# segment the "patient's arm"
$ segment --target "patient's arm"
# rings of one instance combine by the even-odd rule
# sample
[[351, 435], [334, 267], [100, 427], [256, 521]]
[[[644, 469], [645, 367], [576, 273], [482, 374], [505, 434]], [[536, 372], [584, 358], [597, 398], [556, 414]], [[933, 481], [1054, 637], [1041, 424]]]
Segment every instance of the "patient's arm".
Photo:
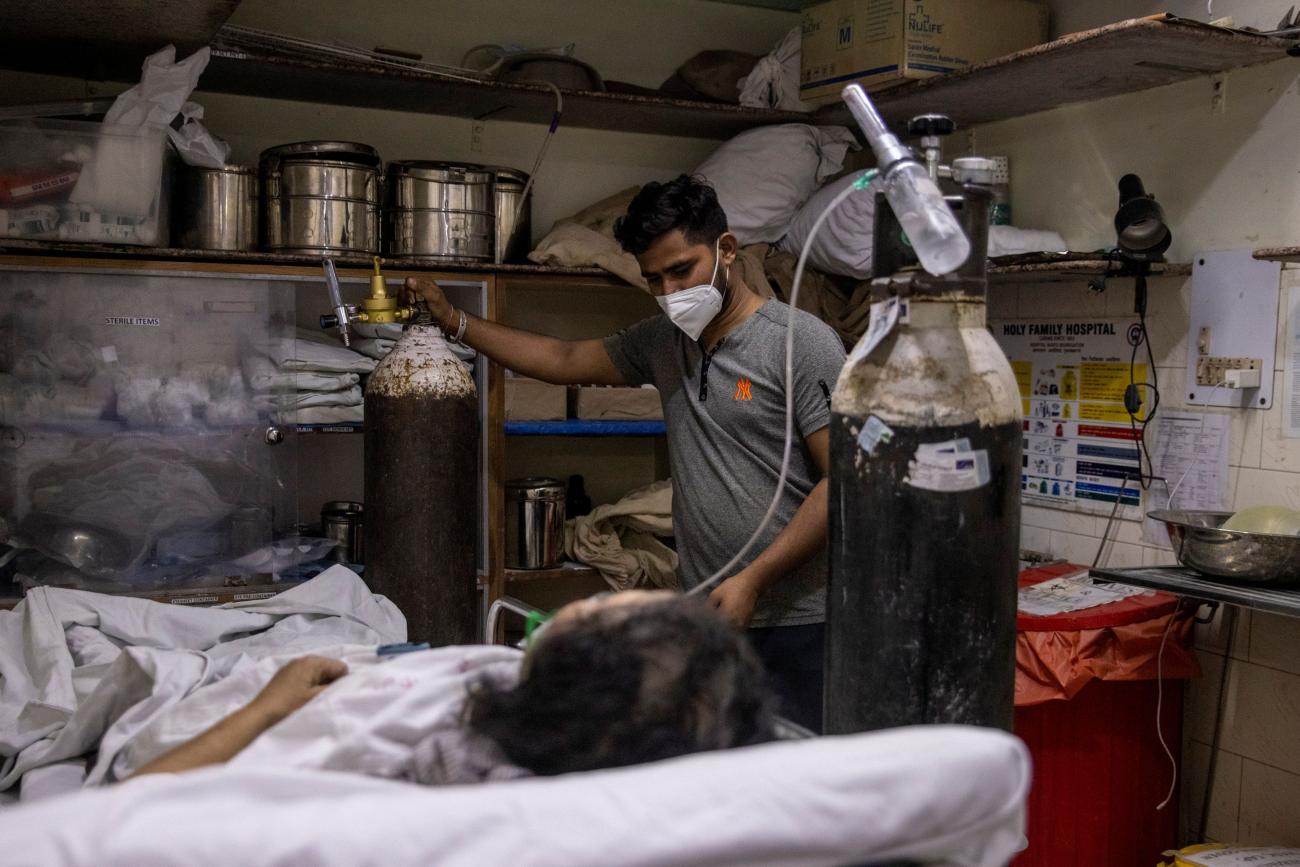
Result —
[[259, 735], [313, 698], [328, 685], [348, 672], [342, 661], [315, 656], [306, 656], [294, 660], [283, 666], [249, 704], [226, 717], [203, 733], [141, 767], [135, 775], [184, 771], [227, 761], [236, 755]]

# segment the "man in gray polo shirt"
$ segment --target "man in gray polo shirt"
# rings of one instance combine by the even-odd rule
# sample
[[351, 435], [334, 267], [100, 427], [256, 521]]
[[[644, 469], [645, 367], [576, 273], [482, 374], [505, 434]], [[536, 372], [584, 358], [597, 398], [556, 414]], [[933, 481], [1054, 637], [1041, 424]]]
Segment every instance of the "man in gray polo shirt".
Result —
[[[673, 480], [674, 531], [684, 587], [695, 587], [728, 562], [755, 530], [774, 493], [784, 446], [786, 386], [783, 361], [790, 308], [753, 292], [733, 266], [739, 246], [711, 187], [685, 174], [672, 182], [646, 184], [615, 228], [616, 238], [637, 258], [651, 292], [665, 312], [602, 340], [564, 341], [498, 325], [456, 311], [430, 278], [409, 279], [407, 288], [424, 298], [443, 330], [517, 372], [549, 382], [657, 386], [663, 403]], [[746, 626], [781, 698], [784, 715], [820, 731], [825, 610], [829, 393], [846, 358], [841, 341], [829, 326], [805, 312], [795, 311], [794, 404], [796, 441], [776, 517], [741, 566], [712, 590], [708, 600], [739, 626]]]

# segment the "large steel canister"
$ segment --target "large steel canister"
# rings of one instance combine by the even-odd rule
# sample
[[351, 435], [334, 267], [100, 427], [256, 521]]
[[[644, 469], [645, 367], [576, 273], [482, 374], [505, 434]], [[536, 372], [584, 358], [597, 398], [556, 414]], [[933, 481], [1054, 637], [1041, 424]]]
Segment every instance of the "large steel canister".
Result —
[[439, 330], [429, 326], [412, 326], [370, 375], [365, 396], [365, 433], [366, 582], [373, 591], [389, 597], [407, 617], [409, 640], [441, 645], [474, 643], [479, 635], [476, 544], [478, 537], [478, 405], [474, 380], [448, 348]]
[[529, 178], [527, 173], [506, 167], [491, 167], [495, 180], [495, 206], [496, 214], [495, 261], [499, 263], [512, 263], [525, 262], [531, 245], [531, 190], [525, 200], [524, 194]]
[[548, 569], [558, 565], [564, 548], [564, 529], [567, 491], [565, 483], [556, 479], [541, 477], [529, 477], [507, 481], [505, 485], [506, 518], [505, 535], [505, 564], [508, 568], [527, 569]]
[[228, 165], [219, 169], [185, 166], [176, 174], [173, 187], [172, 232], [173, 243], [182, 248], [229, 251], [250, 251], [256, 249], [258, 241], [259, 180], [256, 170], [248, 166]]
[[481, 166], [431, 161], [411, 161], [389, 162], [387, 173], [386, 244], [390, 255], [400, 257], [422, 257], [492, 261], [494, 254], [496, 214], [492, 172]]
[[332, 255], [379, 252], [380, 162], [377, 152], [367, 145], [345, 142], [302, 142], [269, 149], [262, 154], [260, 165], [263, 191], [263, 247], [272, 251]]
[[843, 370], [832, 398], [829, 565], [825, 732], [844, 733], [916, 724], [952, 723], [1012, 728], [1022, 429], [1019, 392], [1008, 362], [986, 327], [983, 299], [913, 297], [909, 303], [909, 322], [896, 328], [873, 353]]
[[331, 558], [343, 563], [364, 564], [364, 507], [362, 503], [350, 501], [328, 501], [321, 508], [321, 531], [325, 538], [337, 540], [338, 545], [331, 553]]

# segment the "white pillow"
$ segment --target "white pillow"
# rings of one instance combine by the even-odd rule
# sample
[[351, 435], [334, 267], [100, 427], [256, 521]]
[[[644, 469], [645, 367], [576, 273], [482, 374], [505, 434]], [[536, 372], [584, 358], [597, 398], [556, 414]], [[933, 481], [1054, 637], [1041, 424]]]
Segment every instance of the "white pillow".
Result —
[[[809, 251], [808, 266], [823, 273], [863, 280], [871, 277], [873, 261], [873, 227], [876, 192], [881, 189], [878, 177], [865, 189], [854, 192], [835, 209], [822, 225]], [[853, 173], [826, 185], [808, 200], [791, 221], [787, 235], [777, 245], [780, 250], [799, 256], [817, 218], [835, 196], [858, 180], [862, 173]]]
[[775, 242], [783, 236], [799, 208], [809, 199], [825, 179], [841, 171], [847, 149], [854, 141], [853, 133], [843, 127], [817, 127], [801, 124], [788, 124], [751, 129], [726, 142], [698, 167], [695, 172], [713, 186], [727, 215], [730, 230], [738, 236], [741, 245]]

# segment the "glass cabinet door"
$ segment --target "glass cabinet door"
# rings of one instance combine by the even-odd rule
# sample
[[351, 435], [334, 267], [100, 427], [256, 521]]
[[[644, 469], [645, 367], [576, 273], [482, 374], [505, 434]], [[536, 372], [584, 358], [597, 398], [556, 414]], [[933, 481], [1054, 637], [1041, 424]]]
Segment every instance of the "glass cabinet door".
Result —
[[9, 557], [3, 575], [25, 586], [54, 585], [116, 593], [264, 583], [317, 553], [307, 545], [276, 544], [298, 524], [296, 447], [292, 423], [281, 423], [294, 382], [282, 373], [294, 343], [294, 284], [236, 274], [0, 266], [0, 542], [0, 557]]

